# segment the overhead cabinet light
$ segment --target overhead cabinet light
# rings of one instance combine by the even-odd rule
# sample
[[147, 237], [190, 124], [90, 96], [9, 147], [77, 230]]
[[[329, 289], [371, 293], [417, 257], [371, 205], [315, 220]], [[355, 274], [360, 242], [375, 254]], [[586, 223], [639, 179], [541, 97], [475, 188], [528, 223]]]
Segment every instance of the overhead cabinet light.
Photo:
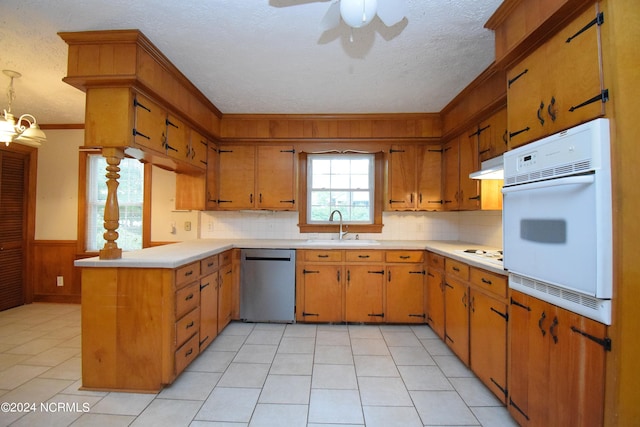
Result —
[[500, 180], [504, 178], [504, 169], [503, 158], [501, 154], [500, 156], [481, 162], [481, 169], [468, 175], [473, 179], [491, 179]]

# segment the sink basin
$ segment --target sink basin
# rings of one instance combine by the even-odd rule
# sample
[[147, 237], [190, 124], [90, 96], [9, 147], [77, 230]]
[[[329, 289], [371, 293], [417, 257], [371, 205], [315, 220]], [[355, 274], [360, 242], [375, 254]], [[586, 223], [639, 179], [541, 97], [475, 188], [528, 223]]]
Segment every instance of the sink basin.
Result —
[[361, 246], [378, 245], [381, 243], [376, 240], [363, 239], [359, 240], [351, 239], [340, 240], [322, 239], [311, 239], [306, 242], [311, 245], [326, 246], [342, 245], [349, 246]]

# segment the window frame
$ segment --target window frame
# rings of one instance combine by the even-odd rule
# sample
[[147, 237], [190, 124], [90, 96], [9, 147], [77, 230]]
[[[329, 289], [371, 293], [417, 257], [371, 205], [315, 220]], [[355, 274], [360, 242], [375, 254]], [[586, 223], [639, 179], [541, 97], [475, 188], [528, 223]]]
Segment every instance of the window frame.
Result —
[[[89, 256], [97, 256], [101, 247], [96, 251], [88, 250], [86, 242], [87, 234], [87, 193], [88, 185], [90, 185], [87, 174], [89, 170], [89, 155], [102, 155], [101, 149], [81, 149], [79, 153], [79, 177], [77, 222], [78, 226], [77, 231], [77, 253]], [[142, 248], [152, 247], [150, 238], [151, 234], [151, 181], [152, 173], [151, 164], [144, 163], [143, 214], [142, 237]]]
[[[298, 166], [299, 174], [299, 222], [298, 226], [301, 233], [337, 233], [339, 230], [339, 222], [335, 221], [331, 223], [308, 223], [307, 218], [309, 198], [311, 194], [309, 190], [308, 175], [308, 156], [313, 153], [300, 152]], [[351, 233], [381, 233], [383, 225], [382, 222], [382, 217], [384, 186], [384, 152], [376, 152], [374, 153], [359, 153], [362, 154], [374, 154], [374, 196], [372, 201], [373, 205], [373, 223], [369, 224], [355, 223], [343, 223], [343, 228]]]

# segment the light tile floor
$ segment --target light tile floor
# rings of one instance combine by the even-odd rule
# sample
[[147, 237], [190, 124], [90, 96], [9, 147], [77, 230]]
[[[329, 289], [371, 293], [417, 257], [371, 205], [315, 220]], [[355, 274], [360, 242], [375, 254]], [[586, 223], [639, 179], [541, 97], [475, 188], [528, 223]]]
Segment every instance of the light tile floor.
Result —
[[395, 326], [232, 323], [187, 369], [175, 383], [156, 394], [79, 391], [81, 381], [80, 306], [36, 303], [0, 312], [0, 400], [3, 404], [0, 414], [0, 426], [179, 426], [212, 427], [305, 426], [314, 427], [335, 425], [364, 426], [515, 426], [514, 422], [502, 405], [427, 326]]

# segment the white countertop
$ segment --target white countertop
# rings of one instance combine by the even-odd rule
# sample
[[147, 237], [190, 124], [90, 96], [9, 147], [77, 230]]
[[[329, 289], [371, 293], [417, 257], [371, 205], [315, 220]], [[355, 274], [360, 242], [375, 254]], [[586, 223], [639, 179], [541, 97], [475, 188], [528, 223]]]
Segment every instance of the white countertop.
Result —
[[453, 252], [470, 248], [488, 250], [495, 250], [496, 248], [462, 241], [408, 240], [397, 241], [381, 240], [371, 243], [349, 240], [323, 240], [320, 244], [316, 241], [307, 240], [265, 239], [220, 240], [216, 239], [200, 239], [153, 247], [135, 251], [123, 251], [122, 258], [113, 260], [102, 260], [97, 257], [75, 260], [74, 265], [78, 267], [95, 267], [100, 268], [115, 267], [138, 268], [175, 268], [233, 248], [314, 249], [326, 249], [423, 250], [427, 250], [441, 255], [459, 260], [468, 264], [498, 273], [505, 274], [504, 270], [498, 265], [478, 259], [473, 259]]

